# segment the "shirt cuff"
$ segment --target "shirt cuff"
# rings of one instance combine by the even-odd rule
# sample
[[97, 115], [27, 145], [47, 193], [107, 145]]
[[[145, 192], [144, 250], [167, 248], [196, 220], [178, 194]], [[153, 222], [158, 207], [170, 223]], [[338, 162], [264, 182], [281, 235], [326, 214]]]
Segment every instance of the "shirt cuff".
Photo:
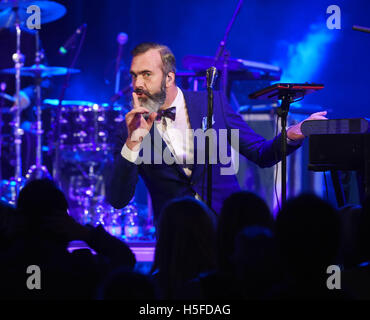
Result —
[[139, 152], [141, 151], [134, 151], [128, 148], [126, 144], [125, 143], [121, 151], [121, 156], [130, 162], [135, 163], [139, 155]]

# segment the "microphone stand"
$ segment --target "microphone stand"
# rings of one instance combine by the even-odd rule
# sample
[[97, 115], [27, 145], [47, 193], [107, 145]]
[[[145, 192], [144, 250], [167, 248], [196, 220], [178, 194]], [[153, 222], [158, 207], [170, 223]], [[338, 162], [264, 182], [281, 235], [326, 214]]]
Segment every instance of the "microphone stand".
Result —
[[230, 52], [226, 50], [225, 51], [227, 39], [233, 25], [240, 10], [243, 3], [243, 0], [239, 0], [237, 7], [226, 29], [224, 36], [219, 45], [216, 53], [214, 63], [216, 67], [217, 65], [218, 60], [219, 62], [221, 56], [223, 55], [223, 69], [221, 77], [222, 89], [225, 95], [228, 96], [228, 59], [230, 56]]
[[67, 72], [62, 88], [57, 108], [56, 123], [56, 130], [57, 134], [54, 138], [55, 142], [56, 142], [55, 147], [55, 156], [53, 168], [53, 177], [56, 183], [61, 187], [60, 172], [60, 146], [61, 124], [61, 109], [63, 98], [64, 100], [65, 93], [69, 85], [69, 80], [71, 75], [70, 71], [74, 66], [80, 53], [82, 45], [84, 41], [86, 34], [86, 26], [83, 30], [82, 35], [80, 39], [79, 45], [70, 65]]
[[294, 100], [294, 95], [290, 95], [288, 92], [281, 97], [281, 105], [277, 109], [277, 113], [281, 120], [281, 147], [282, 153], [281, 168], [282, 172], [281, 173], [281, 189], [282, 187], [281, 196], [281, 202], [283, 207], [286, 203], [287, 197], [287, 119], [289, 111], [290, 105]]
[[[212, 129], [213, 123], [212, 124], [213, 116], [213, 108], [214, 98], [213, 91], [214, 83], [216, 79], [217, 75], [217, 69], [214, 67], [210, 67], [212, 68], [207, 69], [207, 93], [208, 99], [207, 122], [207, 132]], [[206, 153], [205, 157], [206, 161], [207, 183], [207, 204], [210, 209], [212, 209], [212, 172], [211, 157], [212, 157], [211, 153], [213, 145], [213, 131], [206, 139], [205, 144], [205, 151]]]

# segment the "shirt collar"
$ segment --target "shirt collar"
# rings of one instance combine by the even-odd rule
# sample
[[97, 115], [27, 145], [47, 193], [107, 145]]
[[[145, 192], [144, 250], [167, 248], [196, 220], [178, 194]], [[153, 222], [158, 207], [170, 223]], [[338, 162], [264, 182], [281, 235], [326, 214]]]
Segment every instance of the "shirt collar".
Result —
[[176, 107], [176, 115], [175, 122], [178, 117], [180, 112], [181, 112], [184, 107], [184, 96], [182, 91], [178, 86], [177, 88], [177, 94], [175, 98], [169, 107]]

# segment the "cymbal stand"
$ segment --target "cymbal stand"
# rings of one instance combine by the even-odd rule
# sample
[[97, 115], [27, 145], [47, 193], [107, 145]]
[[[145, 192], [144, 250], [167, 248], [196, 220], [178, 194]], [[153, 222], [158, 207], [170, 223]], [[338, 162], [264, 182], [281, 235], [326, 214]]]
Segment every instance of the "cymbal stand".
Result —
[[21, 148], [23, 131], [20, 126], [21, 122], [20, 92], [21, 84], [21, 68], [24, 62], [24, 57], [20, 50], [21, 44], [21, 32], [19, 14], [19, 8], [17, 7], [12, 8], [15, 12], [16, 18], [15, 22], [16, 32], [16, 52], [12, 57], [15, 64], [15, 68], [16, 72], [15, 74], [16, 88], [16, 108], [14, 128], [14, 140], [16, 152], [16, 159], [15, 176], [11, 178], [12, 182], [11, 184], [16, 188], [12, 191], [12, 195], [10, 201], [11, 203], [15, 204], [16, 198], [23, 182], [24, 182], [24, 178], [22, 176], [22, 161]]
[[[26, 175], [27, 180], [39, 179], [47, 177], [48, 178], [52, 178], [46, 167], [42, 165], [42, 138], [43, 134], [42, 123], [41, 90], [42, 75], [41, 72], [43, 71], [39, 71], [36, 75], [35, 79], [36, 97], [36, 109], [37, 125], [36, 134], [37, 138], [36, 147], [36, 164], [31, 166]], [[39, 34], [37, 30], [36, 35], [36, 47], [35, 64], [38, 69], [40, 63], [43, 58], [43, 55], [39, 47]]]
[[229, 97], [229, 88], [228, 83], [229, 79], [228, 74], [228, 61], [230, 54], [231, 53], [227, 50], [224, 50], [223, 56], [223, 60], [222, 77], [222, 91], [224, 92], [225, 96]]
[[220, 60], [221, 56], [223, 56], [223, 65], [221, 77], [222, 90], [227, 97], [228, 95], [228, 59], [230, 55], [230, 52], [226, 51], [226, 45], [228, 37], [229, 34], [238, 14], [239, 13], [242, 6], [244, 0], [239, 0], [237, 6], [229, 23], [227, 26], [223, 39], [220, 41], [215, 57], [214, 65], [217, 66], [218, 61]]

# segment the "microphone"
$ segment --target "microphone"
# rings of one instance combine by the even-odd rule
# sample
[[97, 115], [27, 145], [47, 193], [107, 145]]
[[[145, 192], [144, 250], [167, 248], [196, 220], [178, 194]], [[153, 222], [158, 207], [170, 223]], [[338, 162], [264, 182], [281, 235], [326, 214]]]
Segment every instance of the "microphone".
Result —
[[126, 43], [127, 43], [128, 39], [128, 35], [126, 33], [122, 32], [118, 34], [117, 39], [117, 41], [121, 47], [123, 45]]
[[120, 64], [122, 57], [123, 46], [128, 40], [128, 36], [126, 33], [122, 32], [120, 33], [119, 33], [117, 37], [118, 47], [118, 51], [116, 59], [115, 72], [115, 92], [117, 93], [119, 89], [120, 85]]
[[213, 89], [218, 75], [217, 68], [213, 66], [206, 70], [207, 84], [207, 88], [209, 89]]
[[352, 29], [356, 31], [367, 32], [365, 33], [370, 33], [370, 28], [362, 26], [354, 25], [353, 25]]
[[87, 26], [86, 23], [84, 23], [78, 28], [76, 30], [59, 49], [59, 53], [62, 55], [63, 55], [67, 54], [70, 49], [74, 48], [75, 44], [77, 38]]

